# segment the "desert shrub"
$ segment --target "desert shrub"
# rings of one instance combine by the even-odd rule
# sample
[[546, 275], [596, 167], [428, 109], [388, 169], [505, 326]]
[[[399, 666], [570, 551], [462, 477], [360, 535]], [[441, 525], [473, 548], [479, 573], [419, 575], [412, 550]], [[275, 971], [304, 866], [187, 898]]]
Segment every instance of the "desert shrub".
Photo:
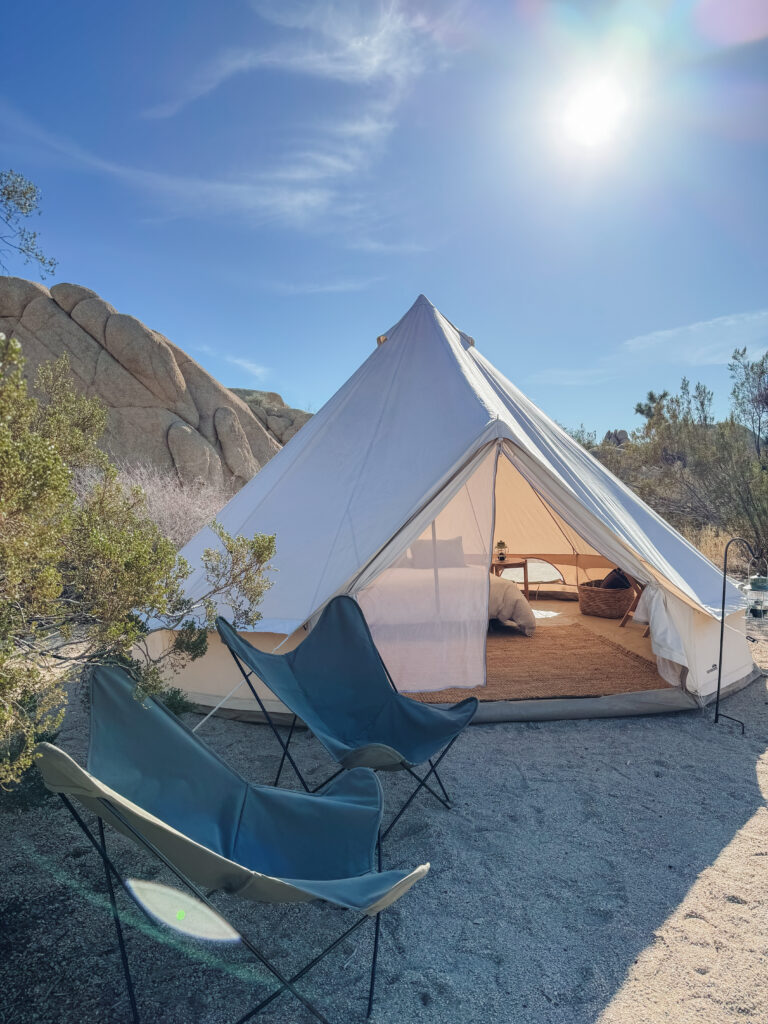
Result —
[[[138, 489], [143, 495], [146, 514], [157, 526], [162, 536], [180, 548], [204, 526], [210, 523], [233, 495], [233, 489], [224, 483], [214, 484], [201, 481], [190, 484], [182, 483], [175, 472], [161, 470], [151, 465], [117, 464], [117, 481], [125, 491], [132, 492]], [[87, 469], [74, 474], [74, 487], [78, 498], [82, 499], [92, 488], [96, 475], [93, 470]]]
[[655, 509], [681, 531], [711, 541], [713, 536], [743, 535], [757, 551], [768, 549], [768, 467], [765, 463], [766, 445], [760, 434], [768, 420], [759, 403], [768, 403], [768, 389], [759, 384], [766, 372], [748, 361], [739, 349], [730, 365], [733, 385], [731, 414], [725, 420], [715, 421], [711, 411], [713, 394], [699, 383], [693, 389], [685, 378], [676, 394], [649, 392], [648, 400], [635, 406], [646, 421], [620, 449], [603, 445], [594, 450], [600, 459]]
[[[66, 672], [97, 662], [116, 660], [131, 670], [144, 690], [179, 699], [166, 682], [167, 672], [204, 653], [219, 601], [231, 608], [234, 621], [245, 626], [259, 620], [257, 607], [269, 583], [269, 561], [275, 551], [273, 536], [232, 537], [213, 522], [221, 546], [203, 553], [206, 586], [194, 601], [184, 594], [184, 582], [190, 570], [149, 514], [147, 495], [137, 486], [126, 487], [97, 445], [107, 414], [100, 402], [80, 395], [73, 386], [66, 357], [41, 369], [32, 395], [24, 378], [20, 343], [0, 335], [0, 786], [17, 781], [30, 764], [37, 737], [55, 731], [61, 722], [62, 680]], [[134, 657], [152, 622], [172, 630], [173, 641], [159, 655]], [[78, 492], [72, 483], [75, 473], [81, 474]]]

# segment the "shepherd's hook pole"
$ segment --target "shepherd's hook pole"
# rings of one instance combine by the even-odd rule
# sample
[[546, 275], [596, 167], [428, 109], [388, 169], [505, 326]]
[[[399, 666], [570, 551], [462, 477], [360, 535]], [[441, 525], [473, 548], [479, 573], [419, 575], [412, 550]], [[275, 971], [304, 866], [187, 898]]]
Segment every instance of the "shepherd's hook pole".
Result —
[[734, 537], [729, 540], [725, 546], [723, 562], [723, 578], [721, 608], [720, 632], [717, 685], [714, 724], [718, 724], [721, 717], [740, 725], [742, 735], [744, 735], [745, 727], [743, 722], [724, 714], [720, 714], [719, 709], [722, 672], [722, 660], [724, 640], [725, 610], [727, 579], [727, 564], [729, 548], [734, 543], [738, 542], [743, 544], [749, 552], [751, 560], [755, 559], [754, 551], [748, 541], [740, 537]]

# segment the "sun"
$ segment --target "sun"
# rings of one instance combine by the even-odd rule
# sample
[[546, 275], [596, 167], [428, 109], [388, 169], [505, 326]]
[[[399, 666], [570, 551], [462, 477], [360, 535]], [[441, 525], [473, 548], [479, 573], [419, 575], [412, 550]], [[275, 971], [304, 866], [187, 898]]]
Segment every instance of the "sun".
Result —
[[619, 78], [608, 74], [590, 76], [577, 82], [565, 93], [561, 110], [559, 130], [565, 142], [589, 150], [599, 150], [608, 147], [626, 128], [632, 105], [629, 89]]

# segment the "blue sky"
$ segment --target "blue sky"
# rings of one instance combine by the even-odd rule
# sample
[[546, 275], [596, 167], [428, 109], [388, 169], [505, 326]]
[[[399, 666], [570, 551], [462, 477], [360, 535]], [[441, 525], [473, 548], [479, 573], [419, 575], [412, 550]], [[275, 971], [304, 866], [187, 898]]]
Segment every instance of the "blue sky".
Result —
[[[6, 67], [0, 92], [0, 166], [22, 171], [42, 188], [41, 241], [60, 262], [55, 280], [82, 283], [171, 338], [226, 384], [280, 391], [291, 404], [318, 409], [422, 291], [508, 376], [560, 422], [599, 429], [633, 426], [633, 404], [650, 388], [675, 388], [683, 374], [715, 387], [724, 408], [728, 385], [725, 363], [733, 347], [768, 348], [768, 6], [763, 0], [625, 0], [613, 3], [462, 0], [242, 0], [109, 3], [30, 0], [3, 11]], [[631, 86], [632, 109], [609, 144], [594, 152], [564, 141], [560, 114], [575, 82], [608, 65]]]

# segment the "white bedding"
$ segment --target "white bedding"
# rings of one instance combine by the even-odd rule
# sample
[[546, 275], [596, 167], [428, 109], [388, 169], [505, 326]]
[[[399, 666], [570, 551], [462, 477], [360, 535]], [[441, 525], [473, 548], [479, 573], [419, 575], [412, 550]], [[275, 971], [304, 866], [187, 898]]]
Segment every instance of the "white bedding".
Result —
[[491, 575], [490, 580], [488, 617], [500, 620], [503, 624], [515, 627], [527, 636], [531, 636], [536, 629], [536, 619], [529, 603], [514, 581]]
[[378, 627], [403, 625], [411, 626], [433, 620], [439, 607], [439, 618], [444, 622], [461, 622], [466, 616], [468, 591], [488, 585], [488, 618], [496, 618], [528, 635], [533, 633], [536, 623], [531, 607], [514, 581], [488, 574], [486, 567], [469, 565], [460, 567], [432, 569], [394, 568], [386, 571], [358, 596], [368, 621]]

